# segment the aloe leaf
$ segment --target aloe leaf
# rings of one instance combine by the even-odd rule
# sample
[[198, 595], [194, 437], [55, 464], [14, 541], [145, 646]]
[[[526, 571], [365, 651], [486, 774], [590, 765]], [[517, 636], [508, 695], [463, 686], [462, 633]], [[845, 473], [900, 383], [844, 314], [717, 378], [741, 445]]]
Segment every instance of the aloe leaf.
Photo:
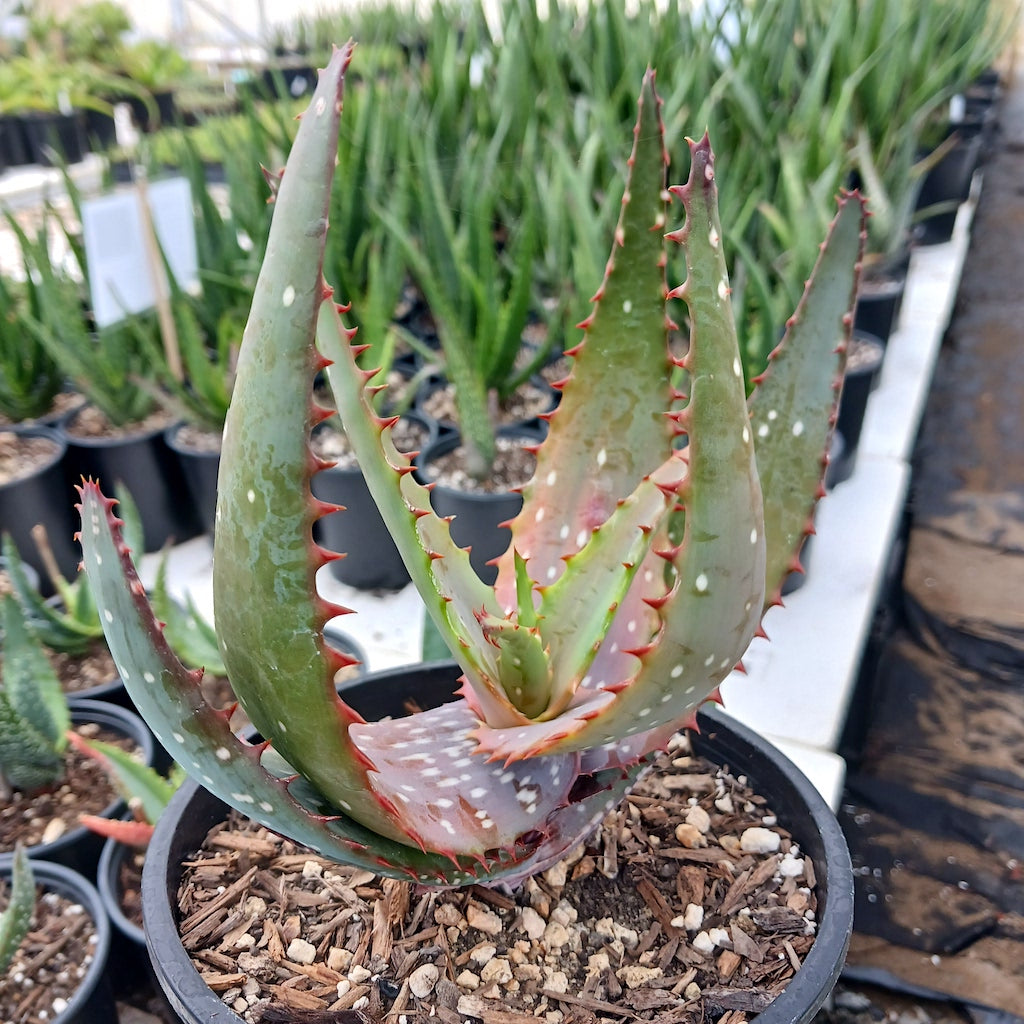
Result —
[[448, 524], [431, 510], [429, 491], [414, 478], [410, 458], [396, 449], [387, 430], [388, 421], [377, 418], [372, 406], [372, 397], [363, 385], [373, 371], [361, 371], [356, 364], [357, 352], [351, 345], [352, 335], [343, 326], [336, 309], [326, 302], [321, 311], [317, 340], [323, 355], [331, 361], [325, 370], [348, 436], [362, 469], [369, 490], [436, 627], [451, 652], [463, 668], [483, 715], [511, 725], [523, 720], [497, 682], [498, 670], [493, 647], [485, 641], [480, 625], [480, 615], [501, 618], [502, 611], [491, 588], [482, 583], [470, 563], [468, 553], [453, 542]]
[[47, 742], [54, 757], [63, 749], [65, 744], [64, 735], [70, 725], [70, 716], [66, 699], [57, 677], [41, 645], [28, 626], [16, 601], [11, 595], [4, 595], [2, 608], [4, 643], [4, 659], [2, 669], [3, 691], [13, 710]]
[[588, 319], [558, 408], [551, 419], [549, 436], [540, 450], [535, 477], [524, 490], [524, 507], [512, 524], [512, 544], [500, 561], [496, 589], [502, 602], [510, 604], [515, 588], [514, 551], [525, 559], [533, 581], [548, 584], [562, 572], [562, 557], [569, 549], [559, 533], [566, 524], [569, 538], [586, 537], [612, 514], [618, 498], [630, 494], [648, 472], [669, 456], [673, 431], [665, 415], [670, 364], [667, 345], [668, 327], [665, 308], [666, 153], [653, 72], [644, 76], [630, 164], [614, 246], [592, 314]]
[[783, 580], [794, 567], [794, 554], [804, 536], [811, 530], [811, 514], [821, 487], [852, 327], [851, 308], [855, 297], [864, 242], [863, 203], [858, 195], [843, 196], [814, 271], [794, 316], [789, 320], [783, 340], [770, 357], [769, 366], [750, 397], [749, 406], [764, 499], [767, 548], [766, 581], [766, 606], [778, 601]]
[[138, 761], [129, 753], [115, 745], [98, 740], [87, 740], [71, 730], [67, 735], [68, 742], [81, 753], [98, 762], [114, 783], [122, 796], [128, 802], [138, 805], [146, 821], [152, 824], [156, 822], [178, 787], [151, 767]]
[[15, 849], [12, 865], [9, 901], [7, 907], [0, 916], [0, 977], [5, 974], [30, 926], [35, 903], [35, 882], [29, 858], [23, 846], [18, 845]]

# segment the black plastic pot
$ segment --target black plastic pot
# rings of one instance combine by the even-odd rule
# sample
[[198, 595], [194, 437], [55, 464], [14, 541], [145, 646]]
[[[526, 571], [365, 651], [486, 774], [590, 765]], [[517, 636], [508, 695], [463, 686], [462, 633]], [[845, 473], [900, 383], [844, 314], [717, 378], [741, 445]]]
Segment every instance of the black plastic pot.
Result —
[[[137, 714], [124, 708], [98, 701], [80, 699], [68, 701], [72, 722], [78, 724], [93, 722], [129, 738], [140, 747], [146, 764], [153, 765], [156, 743], [149, 729]], [[94, 877], [104, 841], [102, 837], [79, 825], [52, 842], [29, 847], [27, 851], [34, 861], [38, 859], [60, 864], [89, 878]], [[103, 809], [101, 817], [117, 818], [125, 812], [125, 801], [118, 799]], [[0, 869], [8, 869], [14, 856], [12, 852], [1, 852], [0, 857]]]
[[834, 479], [836, 483], [848, 478], [853, 472], [857, 450], [869, 398], [874, 387], [883, 362], [885, 347], [878, 338], [863, 332], [855, 332], [853, 342], [856, 356], [851, 348], [851, 362], [847, 365], [835, 428], [843, 437], [845, 444], [843, 455], [835, 464]]
[[52, 441], [56, 448], [53, 459], [30, 476], [0, 485], [0, 527], [11, 536], [21, 557], [38, 575], [44, 596], [52, 592], [52, 586], [31, 534], [33, 527], [40, 523], [44, 526], [60, 571], [68, 578], [74, 578], [81, 557], [74, 536], [77, 526], [71, 491], [67, 487], [64, 468], [66, 444], [56, 431], [42, 426], [22, 427], [15, 433], [22, 437], [38, 437]]
[[874, 335], [885, 345], [898, 321], [905, 291], [909, 265], [909, 247], [900, 256], [866, 266], [861, 280], [854, 311], [854, 330]]
[[[85, 973], [78, 988], [65, 1009], [52, 1018], [52, 1024], [109, 1024], [118, 1018], [107, 971], [110, 951], [111, 926], [96, 888], [78, 873], [64, 866], [44, 861], [33, 861], [32, 868], [37, 886], [43, 890], [56, 893], [82, 907], [94, 923], [96, 936], [93, 952], [93, 959]], [[10, 865], [0, 866], [0, 872], [9, 880]]]
[[[329, 570], [336, 579], [352, 587], [367, 590], [399, 590], [409, 583], [410, 576], [372, 497], [361, 468], [336, 466], [315, 474], [312, 484], [313, 494], [321, 500], [343, 506], [345, 511], [329, 514], [318, 521], [315, 528], [317, 541], [329, 550], [345, 553], [345, 558], [329, 563]], [[437, 423], [417, 413], [407, 413], [406, 417], [421, 425], [426, 438], [424, 449], [429, 448], [437, 438]]]
[[179, 117], [174, 90], [167, 89], [154, 91], [151, 96], [155, 109], [155, 114], [145, 100], [137, 96], [131, 96], [127, 98], [134, 123], [140, 131], [148, 133], [156, 131], [160, 128], [174, 125]]
[[84, 120], [80, 110], [67, 114], [52, 112], [42, 112], [22, 115], [23, 132], [30, 162], [46, 166], [50, 166], [62, 160], [68, 164], [79, 163], [89, 151], [84, 126]]
[[146, 950], [144, 930], [126, 916], [121, 902], [119, 874], [126, 857], [136, 852], [130, 847], [113, 839], [107, 839], [103, 846], [97, 869], [97, 888], [105, 911], [113, 927], [111, 938], [112, 960], [118, 964], [117, 977], [112, 979], [116, 995], [136, 990], [140, 982], [152, 973]]
[[220, 451], [199, 450], [183, 443], [178, 436], [183, 425], [176, 424], [165, 431], [164, 440], [178, 459], [195, 515], [202, 530], [212, 536], [214, 531], [217, 496], [217, 483], [220, 461]]
[[[452, 539], [461, 547], [470, 547], [470, 563], [483, 581], [490, 584], [496, 579], [497, 567], [488, 563], [505, 552], [511, 539], [511, 531], [505, 524], [521, 511], [523, 500], [521, 494], [507, 491], [489, 492], [471, 492], [457, 489], [442, 483], [436, 483], [431, 492], [431, 504], [437, 515], [454, 517], [450, 525]], [[454, 431], [441, 435], [435, 443], [423, 451], [417, 461], [418, 473], [421, 479], [431, 480], [430, 465], [432, 461], [457, 449], [461, 443], [461, 436]], [[535, 444], [542, 440], [539, 432], [525, 428], [507, 428], [499, 432], [499, 436], [521, 438], [524, 442]]]
[[925, 175], [918, 196], [916, 208], [923, 215], [915, 227], [915, 239], [918, 244], [928, 245], [948, 242], [952, 235], [959, 205], [968, 198], [973, 173], [978, 164], [981, 151], [983, 126], [977, 122], [963, 122], [951, 127], [948, 137], [955, 136], [955, 140], [949, 149]]
[[68, 446], [65, 462], [69, 480], [77, 484], [83, 476], [97, 478], [106, 494], [112, 495], [116, 484], [122, 484], [130, 493], [138, 509], [144, 534], [145, 551], [159, 551], [170, 541], [181, 542], [197, 535], [200, 527], [179, 462], [164, 440], [164, 427], [112, 439], [76, 437], [70, 430], [76, 413], [72, 413], [60, 426], [59, 432]]
[[0, 114], [0, 168], [22, 166], [31, 162], [24, 135], [24, 129], [20, 118], [13, 114]]
[[90, 108], [84, 113], [85, 131], [90, 148], [93, 152], [102, 152], [117, 146], [117, 135], [115, 118], [112, 111], [94, 109]]
[[[787, 989], [755, 1019], [760, 1024], [807, 1024], [831, 992], [845, 959], [853, 923], [853, 874], [846, 843], [835, 816], [815, 788], [784, 755], [752, 731], [720, 713], [710, 711], [699, 714], [700, 734], [693, 734], [694, 752], [749, 778], [760, 793], [765, 795], [804, 853], [812, 858], [817, 874], [818, 926], [816, 941]], [[143, 906], [147, 944], [154, 971], [168, 1001], [184, 1024], [206, 1024], [210, 1021], [240, 1021], [203, 982], [183, 948], [178, 934], [177, 893], [184, 867], [212, 826], [224, 820], [226, 806], [194, 782], [186, 781], [163, 814], [147, 852], [143, 881]], [[373, 673], [344, 688], [345, 699], [367, 719], [403, 714], [404, 699], [412, 692], [425, 708], [450, 700], [459, 671], [453, 662], [440, 662]]]

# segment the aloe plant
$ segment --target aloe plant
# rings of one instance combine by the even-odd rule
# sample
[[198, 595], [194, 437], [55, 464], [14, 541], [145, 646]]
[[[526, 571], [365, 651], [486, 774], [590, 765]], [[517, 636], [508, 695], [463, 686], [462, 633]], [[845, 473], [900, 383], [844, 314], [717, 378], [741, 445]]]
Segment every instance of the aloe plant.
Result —
[[54, 398], [62, 389], [64, 381], [57, 364], [31, 335], [25, 321], [38, 314], [38, 292], [30, 280], [22, 290], [0, 274], [0, 415], [13, 422], [35, 419], [51, 411]]
[[8, 905], [0, 915], [0, 977], [4, 976], [30, 926], [35, 904], [35, 882], [29, 859], [24, 847], [18, 845], [15, 849], [12, 865]]
[[9, 594], [3, 596], [0, 608], [3, 623], [4, 655], [0, 679], [0, 798], [7, 799], [12, 789], [31, 791], [61, 779], [64, 769], [63, 752], [66, 746], [65, 734], [70, 726], [70, 718], [64, 694], [39, 641], [32, 633], [16, 600]]
[[128, 753], [115, 745], [96, 740], [89, 741], [70, 730], [67, 741], [79, 752], [95, 761], [105, 772], [133, 814], [133, 819], [115, 819], [89, 814], [80, 814], [79, 819], [81, 824], [97, 834], [137, 847], [145, 847], [151, 838], [157, 821], [185, 777], [179, 766], [173, 764], [168, 775], [162, 775], [151, 766], [140, 763]]
[[[229, 804], [322, 853], [388, 875], [447, 885], [520, 877], [544, 867], [574, 845], [628, 789], [650, 755], [686, 724], [742, 656], [795, 560], [821, 484], [850, 326], [865, 219], [859, 196], [843, 196], [813, 276], [748, 404], [730, 304], [713, 154], [707, 137], [689, 144], [691, 167], [687, 183], [666, 190], [667, 157], [653, 73], [645, 75], [615, 242], [556, 412], [493, 589], [481, 582], [388, 434], [392, 421], [375, 415], [355, 333], [345, 327], [321, 270], [344, 76], [352, 44], [334, 53], [306, 111], [277, 194], [271, 234], [243, 343], [222, 456], [214, 566], [216, 627], [231, 684], [266, 743], [242, 743], [199, 693], [199, 675], [178, 663], [145, 600], [109, 500], [90, 482], [80, 490], [84, 563], [104, 618], [108, 640], [133, 699], [172, 756]], [[315, 573], [332, 555], [312, 543], [311, 524], [329, 510], [310, 497], [310, 476], [322, 466], [308, 451], [310, 428], [327, 414], [309, 401], [312, 377], [323, 367], [375, 499], [437, 629], [464, 671], [456, 701], [397, 720], [366, 723], [335, 692], [332, 678], [343, 657], [324, 642], [323, 624], [341, 610], [316, 594]], [[668, 300], [687, 303], [691, 342], [684, 358], [668, 351]], [[670, 289], [664, 275], [669, 245], [685, 252], [686, 281]], [[683, 204], [684, 225], [668, 231], [672, 195]], [[691, 381], [684, 397], [670, 383], [678, 369]]]

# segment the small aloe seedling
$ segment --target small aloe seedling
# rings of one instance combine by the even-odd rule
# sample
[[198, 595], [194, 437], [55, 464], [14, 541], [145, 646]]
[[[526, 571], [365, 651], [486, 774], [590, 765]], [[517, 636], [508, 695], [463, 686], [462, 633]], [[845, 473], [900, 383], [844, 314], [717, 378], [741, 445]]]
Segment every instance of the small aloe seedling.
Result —
[[15, 849], [12, 865], [8, 905], [0, 915], [0, 979], [5, 974], [19, 947], [29, 930], [35, 903], [35, 882], [28, 855], [23, 847], [18, 845]]
[[[690, 144], [691, 168], [687, 184], [666, 189], [667, 157], [653, 73], [644, 77], [628, 175], [612, 251], [555, 413], [493, 588], [481, 583], [389, 434], [392, 421], [374, 413], [370, 370], [360, 369], [354, 333], [344, 327], [321, 269], [344, 75], [352, 50], [336, 51], [305, 114], [277, 193], [271, 234], [245, 334], [223, 446], [214, 565], [216, 627], [231, 684], [265, 742], [249, 746], [202, 700], [197, 674], [178, 664], [144, 599], [109, 500], [90, 482], [81, 489], [83, 557], [123, 679], [138, 707], [173, 756], [220, 797], [270, 827], [331, 856], [390, 875], [449, 885], [522, 876], [543, 868], [576, 843], [626, 791], [652, 751], [662, 748], [739, 661], [796, 559], [821, 483], [844, 362], [863, 235], [863, 206], [858, 196], [844, 196], [813, 276], [764, 377], [748, 401], [744, 388], [718, 217], [714, 158], [707, 138]], [[397, 720], [366, 722], [337, 694], [332, 682], [342, 657], [324, 643], [323, 624], [341, 611], [316, 594], [314, 575], [332, 555], [313, 544], [312, 523], [331, 509], [311, 499], [309, 478], [324, 465], [309, 453], [309, 431], [328, 414], [311, 403], [312, 377], [324, 368], [368, 484], [438, 631], [460, 664], [464, 679], [453, 702]], [[685, 300], [690, 314], [688, 352], [670, 355], [668, 300]], [[688, 279], [673, 289], [665, 281], [668, 245], [683, 246]], [[672, 195], [681, 201], [686, 220], [679, 230], [666, 229]], [[686, 395], [671, 386], [682, 370]]]
[[4, 644], [2, 669], [0, 673], [0, 797], [8, 796], [11, 789], [31, 791], [51, 783], [62, 777], [64, 769], [63, 753], [66, 746], [65, 734], [70, 726], [70, 718], [65, 697], [52, 667], [14, 597], [6, 594], [1, 601]]
[[132, 846], [146, 847], [153, 833], [156, 822], [185, 777], [179, 766], [174, 765], [167, 776], [163, 776], [151, 766], [141, 763], [117, 746], [97, 740], [88, 741], [73, 731], [69, 731], [66, 738], [75, 749], [98, 764], [117, 788], [133, 815], [132, 820], [112, 819], [90, 814], [79, 815], [81, 824], [100, 835]]

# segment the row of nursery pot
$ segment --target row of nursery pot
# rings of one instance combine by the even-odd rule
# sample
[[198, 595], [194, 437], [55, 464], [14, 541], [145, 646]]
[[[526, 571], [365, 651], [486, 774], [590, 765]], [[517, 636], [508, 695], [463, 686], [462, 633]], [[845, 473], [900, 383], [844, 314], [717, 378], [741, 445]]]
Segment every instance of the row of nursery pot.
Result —
[[[275, 193], [273, 221], [241, 349], [222, 448], [212, 572], [218, 639], [230, 683], [260, 736], [243, 736], [205, 700], [143, 595], [113, 502], [91, 483], [81, 493], [83, 563], [126, 688], [160, 741], [204, 789], [188, 784], [162, 815], [143, 870], [144, 933], [170, 1006], [185, 1021], [302, 1009], [486, 1016], [490, 999], [524, 1012], [579, 1003], [612, 1016], [674, 1009], [709, 1016], [738, 1005], [768, 1021], [809, 1021], [838, 976], [852, 924], [852, 873], [836, 820], [792, 766], [743, 731], [696, 712], [741, 657], [789, 570], [821, 487], [849, 338], [865, 222], [861, 196], [843, 195], [805, 296], [749, 406], [729, 296], [714, 156], [708, 138], [690, 144], [687, 183], [668, 190], [666, 132], [652, 74], [643, 74], [634, 142], [604, 278], [535, 453], [537, 464], [492, 587], [483, 582], [393, 437], [396, 421], [321, 275], [336, 164], [348, 46], [336, 52], [317, 86]], [[316, 572], [334, 559], [311, 535], [332, 509], [312, 493], [323, 458], [310, 455], [311, 433], [329, 414], [310, 393], [322, 371], [376, 506], [455, 664], [408, 669], [335, 691], [335, 673], [350, 661], [323, 638], [324, 624], [341, 611], [316, 593]], [[308, 885], [275, 921], [270, 871], [290, 866]], [[223, 855], [183, 882], [182, 869], [212, 823]], [[592, 979], [570, 976], [554, 956], [576, 934]], [[709, 775], [673, 736], [694, 723], [703, 729], [693, 748], [721, 762]], [[684, 302], [691, 318], [690, 345], [675, 351], [671, 309]], [[221, 840], [227, 803], [259, 831]], [[599, 916], [590, 923], [564, 887], [572, 880], [587, 888]], [[688, 267], [685, 285], [668, 286], [669, 249]], [[227, 937], [236, 953], [201, 948], [201, 933]], [[627, 891], [638, 895], [635, 921], [618, 918]], [[213, 913], [237, 894], [242, 902], [221, 921]], [[311, 910], [327, 899], [327, 917], [314, 923]], [[492, 883], [515, 885], [521, 905]], [[279, 847], [267, 829], [300, 845]], [[791, 979], [776, 973], [802, 958]], [[728, 919], [713, 890], [738, 913]]]
[[116, 143], [114, 108], [119, 103], [127, 104], [136, 126], [146, 132], [175, 121], [174, 89], [194, 77], [188, 63], [173, 46], [151, 39], [128, 42], [133, 29], [129, 16], [119, 5], [102, 0], [79, 6], [64, 18], [38, 13], [24, 19], [10, 19], [0, 50], [0, 169], [28, 164], [76, 163], [92, 150], [103, 152]]
[[47, 567], [32, 535], [42, 525], [61, 575], [73, 577], [81, 555], [74, 539], [74, 486], [84, 478], [94, 478], [131, 495], [139, 511], [144, 537], [143, 551], [157, 551], [169, 543], [185, 541], [199, 532], [198, 505], [186, 482], [188, 473], [212, 485], [215, 497], [215, 465], [211, 482], [202, 461], [196, 469], [181, 460], [202, 460], [202, 454], [178, 453], [170, 447], [176, 433], [158, 425], [140, 433], [99, 437], [76, 433], [76, 422], [84, 414], [73, 412], [53, 426], [24, 426], [0, 431], [4, 476], [0, 484], [0, 526], [12, 537], [23, 558], [41, 575], [49, 591]]

